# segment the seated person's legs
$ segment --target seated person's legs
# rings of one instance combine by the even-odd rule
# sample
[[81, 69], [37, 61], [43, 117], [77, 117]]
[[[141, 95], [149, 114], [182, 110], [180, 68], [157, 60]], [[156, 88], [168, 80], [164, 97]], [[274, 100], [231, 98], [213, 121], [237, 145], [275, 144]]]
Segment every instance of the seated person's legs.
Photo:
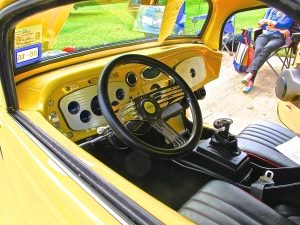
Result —
[[243, 91], [247, 93], [248, 92], [250, 91], [254, 83], [255, 78], [258, 71], [261, 67], [267, 60], [271, 53], [277, 49], [285, 44], [285, 40], [282, 36], [276, 37], [263, 35], [258, 36], [255, 42], [255, 51], [252, 63], [251, 64], [247, 70], [248, 74], [242, 79], [242, 83], [246, 85]]

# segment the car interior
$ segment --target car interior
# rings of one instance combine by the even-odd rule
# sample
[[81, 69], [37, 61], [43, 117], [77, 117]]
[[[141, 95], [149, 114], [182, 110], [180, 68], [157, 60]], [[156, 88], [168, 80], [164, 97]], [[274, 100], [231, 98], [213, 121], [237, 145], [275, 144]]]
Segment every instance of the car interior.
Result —
[[[115, 43], [104, 44], [90, 50], [88, 55], [84, 57], [82, 49], [60, 52], [49, 51], [43, 61], [52, 60], [55, 66], [48, 68], [46, 63], [38, 67], [32, 67], [32, 73], [29, 77], [24, 68], [32, 66], [18, 62], [15, 79], [20, 112], [32, 120], [36, 119], [45, 130], [57, 131], [60, 140], [67, 144], [74, 143], [79, 150], [88, 153], [124, 178], [167, 206], [199, 224], [209, 223], [234, 224], [289, 224], [300, 223], [300, 190], [299, 165], [279, 152], [275, 147], [297, 137], [296, 133], [280, 125], [267, 121], [258, 121], [249, 125], [238, 135], [230, 134], [230, 126], [233, 121], [229, 118], [219, 118], [209, 127], [204, 125], [201, 113], [201, 101], [206, 95], [205, 85], [217, 78], [222, 53], [215, 51], [189, 37], [191, 41], [179, 43], [170, 38], [161, 46], [150, 43], [151, 47], [136, 49], [126, 44], [112, 52]], [[278, 79], [275, 90], [277, 97], [283, 101], [296, 101], [299, 108], [300, 73], [298, 69], [283, 70]], [[63, 63], [59, 61], [56, 54], [69, 54], [73, 57], [67, 57]], [[21, 25], [15, 36], [21, 35]], [[74, 18], [76, 14], [80, 8], [72, 11]], [[157, 37], [147, 35], [148, 40]]]

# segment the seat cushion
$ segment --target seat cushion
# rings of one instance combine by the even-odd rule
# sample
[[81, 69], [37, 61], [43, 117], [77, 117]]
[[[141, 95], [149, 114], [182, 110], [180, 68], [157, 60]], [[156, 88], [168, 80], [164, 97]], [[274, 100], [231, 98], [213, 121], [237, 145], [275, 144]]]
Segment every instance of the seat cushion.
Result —
[[238, 141], [238, 147], [243, 151], [249, 154], [250, 157], [253, 157], [262, 162], [278, 167], [290, 167], [299, 166], [299, 165], [275, 149], [275, 147], [286, 142], [297, 135], [284, 127], [269, 121], [260, 120], [251, 124], [244, 129], [237, 137]]
[[228, 224], [232, 225], [237, 224], [270, 224], [274, 225], [283, 224], [287, 225], [294, 223], [257, 199], [243, 190], [231, 184], [217, 180], [209, 182], [204, 186], [189, 200], [180, 208], [178, 212], [195, 223], [200, 224]]

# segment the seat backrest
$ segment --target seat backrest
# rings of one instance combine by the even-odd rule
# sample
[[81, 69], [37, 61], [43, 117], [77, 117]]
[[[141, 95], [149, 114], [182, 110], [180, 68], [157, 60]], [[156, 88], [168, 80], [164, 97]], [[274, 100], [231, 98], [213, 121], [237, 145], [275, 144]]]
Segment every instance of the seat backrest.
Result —
[[294, 20], [290, 28], [290, 32], [291, 34], [296, 33], [300, 33], [300, 28], [299, 24], [297, 24]]
[[224, 28], [224, 32], [225, 34], [228, 33], [234, 33], [234, 26], [233, 24], [235, 19], [235, 15], [234, 15], [228, 19], [226, 23]]
[[294, 20], [293, 22], [289, 30], [290, 30], [290, 34], [292, 41], [291, 45], [290, 46], [292, 49], [293, 54], [295, 54], [297, 51], [297, 47], [300, 41], [300, 28], [299, 24], [297, 24]]
[[177, 17], [175, 22], [175, 26], [177, 26], [177, 32], [175, 33], [180, 34], [181, 34], [185, 27], [186, 18], [185, 7], [186, 9], [185, 4], [185, 2], [184, 2], [180, 9]]

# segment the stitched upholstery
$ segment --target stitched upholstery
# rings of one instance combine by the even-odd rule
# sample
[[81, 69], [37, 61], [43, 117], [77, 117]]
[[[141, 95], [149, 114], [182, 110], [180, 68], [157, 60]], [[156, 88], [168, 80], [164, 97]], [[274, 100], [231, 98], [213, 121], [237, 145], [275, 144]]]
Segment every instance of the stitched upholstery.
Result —
[[188, 201], [179, 209], [179, 213], [198, 224], [228, 224], [232, 225], [237, 224], [270, 224], [274, 225], [283, 224], [287, 225], [294, 223], [278, 213], [248, 193], [233, 185], [219, 180], [215, 180], [209, 182], [203, 187]]
[[241, 150], [252, 154], [258, 156], [271, 162], [279, 166], [284, 167], [289, 167], [298, 166], [298, 164], [293, 161], [285, 156], [275, 149], [275, 147], [291, 139], [297, 135], [289, 130], [279, 125], [269, 121], [260, 120], [246, 127], [238, 136], [238, 145]]

